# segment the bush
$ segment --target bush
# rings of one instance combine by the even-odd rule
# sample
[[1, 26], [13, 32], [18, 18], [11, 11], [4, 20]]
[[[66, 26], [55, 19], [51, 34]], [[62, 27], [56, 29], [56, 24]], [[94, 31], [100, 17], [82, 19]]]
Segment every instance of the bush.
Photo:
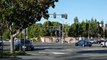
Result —
[[23, 51], [17, 51], [16, 50], [15, 55], [26, 55], [27, 53]]
[[0, 52], [0, 57], [7, 57], [11, 56], [10, 52], [6, 51], [7, 52]]
[[9, 51], [4, 51], [6, 52], [1, 53], [3, 52], [0, 52], [0, 57], [15, 57], [17, 55], [25, 55], [27, 54], [23, 51], [15, 51], [15, 54], [10, 53]]

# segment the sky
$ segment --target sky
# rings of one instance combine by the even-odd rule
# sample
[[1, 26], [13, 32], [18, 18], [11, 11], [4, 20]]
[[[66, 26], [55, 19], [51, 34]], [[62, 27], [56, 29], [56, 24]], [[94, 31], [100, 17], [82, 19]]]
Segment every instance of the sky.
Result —
[[[58, 0], [60, 1], [56, 3], [56, 7], [54, 9], [52, 8], [49, 9], [49, 13], [51, 14], [55, 12], [57, 14], [66, 14], [64, 13], [68, 14], [68, 19], [61, 18], [61, 16], [57, 16], [57, 17], [55, 20], [51, 15], [50, 18], [47, 20], [51, 21], [56, 21], [62, 23], [68, 24], [72, 24], [74, 22], [74, 18], [77, 17], [78, 17], [78, 18], [80, 22], [84, 20], [85, 22], [87, 18], [89, 21], [91, 18], [96, 19], [99, 21], [102, 21], [103, 19], [104, 23], [107, 23], [107, 0]], [[45, 19], [42, 19], [41, 21], [42, 23], [46, 21]]]

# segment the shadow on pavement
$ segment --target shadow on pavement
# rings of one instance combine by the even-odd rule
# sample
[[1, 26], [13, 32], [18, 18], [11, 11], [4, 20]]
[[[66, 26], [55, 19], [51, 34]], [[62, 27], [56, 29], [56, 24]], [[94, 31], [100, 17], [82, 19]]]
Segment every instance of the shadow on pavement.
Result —
[[88, 50], [84, 51], [80, 51], [76, 53], [96, 53], [105, 54], [103, 53], [107, 54], [107, 50]]
[[11, 57], [7, 58], [0, 58], [0, 60], [23, 60], [21, 58], [15, 57]]
[[107, 60], [107, 58], [105, 57], [100, 58], [96, 57], [92, 58], [93, 57], [75, 57], [71, 58], [64, 59], [66, 60]]
[[65, 49], [63, 48], [35, 48], [34, 51], [37, 51], [49, 49]]

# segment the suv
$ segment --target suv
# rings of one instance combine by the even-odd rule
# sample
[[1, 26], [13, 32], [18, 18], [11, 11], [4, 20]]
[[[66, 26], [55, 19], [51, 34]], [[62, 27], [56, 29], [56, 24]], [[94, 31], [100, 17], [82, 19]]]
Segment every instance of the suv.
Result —
[[19, 39], [21, 40], [16, 40], [15, 45], [15, 50], [34, 50], [34, 47], [31, 41], [27, 39]]

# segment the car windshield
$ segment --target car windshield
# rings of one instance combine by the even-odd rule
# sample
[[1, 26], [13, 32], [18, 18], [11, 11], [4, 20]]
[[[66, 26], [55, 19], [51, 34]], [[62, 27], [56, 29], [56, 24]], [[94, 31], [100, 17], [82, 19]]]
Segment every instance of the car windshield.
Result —
[[26, 39], [21, 39], [21, 43], [24, 44], [22, 43], [29, 44], [30, 42], [30, 41]]
[[104, 42], [107, 42], [107, 40], [104, 40]]

